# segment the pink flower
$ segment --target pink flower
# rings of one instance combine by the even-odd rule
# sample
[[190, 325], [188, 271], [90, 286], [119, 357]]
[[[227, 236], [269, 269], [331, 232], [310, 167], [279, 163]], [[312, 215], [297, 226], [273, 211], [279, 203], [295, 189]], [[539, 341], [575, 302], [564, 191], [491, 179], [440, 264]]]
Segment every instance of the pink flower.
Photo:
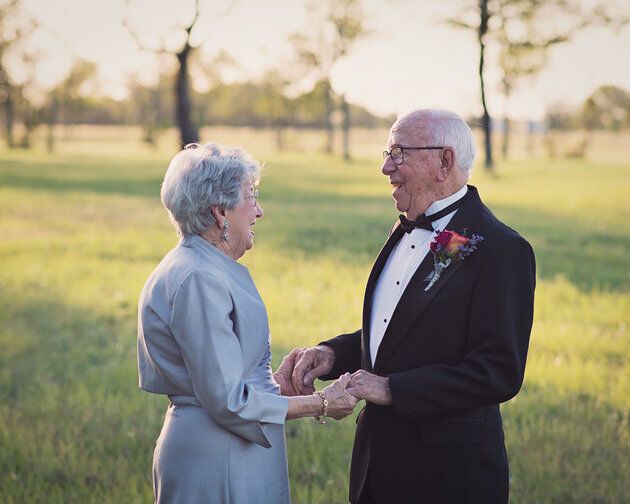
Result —
[[444, 269], [448, 267], [452, 262], [461, 261], [476, 250], [479, 243], [484, 239], [482, 236], [473, 234], [471, 239], [452, 231], [445, 230], [438, 233], [430, 245], [430, 249], [434, 256], [434, 270], [425, 291], [428, 291], [437, 281], [440, 277]]

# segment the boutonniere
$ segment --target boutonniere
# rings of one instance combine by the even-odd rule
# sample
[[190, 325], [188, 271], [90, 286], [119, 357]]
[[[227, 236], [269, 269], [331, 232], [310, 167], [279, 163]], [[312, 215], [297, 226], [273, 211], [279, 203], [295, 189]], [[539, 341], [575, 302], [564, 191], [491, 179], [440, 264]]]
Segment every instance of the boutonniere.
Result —
[[426, 292], [435, 284], [441, 275], [444, 269], [454, 262], [461, 261], [476, 250], [477, 244], [484, 239], [482, 236], [473, 234], [470, 238], [448, 230], [438, 231], [438, 233], [430, 245], [430, 249], [433, 254], [434, 260], [434, 269], [429, 278], [429, 283], [425, 289]]

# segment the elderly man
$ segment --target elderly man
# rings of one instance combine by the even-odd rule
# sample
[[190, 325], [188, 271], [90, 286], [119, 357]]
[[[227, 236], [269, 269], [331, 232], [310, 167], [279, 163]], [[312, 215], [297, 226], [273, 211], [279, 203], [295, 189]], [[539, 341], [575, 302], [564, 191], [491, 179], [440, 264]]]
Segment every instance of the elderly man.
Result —
[[354, 372], [348, 391], [367, 403], [358, 416], [350, 477], [350, 501], [354, 503], [506, 503], [508, 499], [508, 467], [499, 404], [515, 396], [522, 385], [533, 315], [535, 260], [531, 246], [519, 234], [499, 221], [482, 202], [476, 188], [467, 184], [476, 152], [470, 127], [456, 114], [441, 110], [419, 110], [402, 117], [392, 126], [382, 171], [392, 186], [396, 208], [402, 213], [377, 258], [367, 282], [361, 329], [295, 353], [293, 376], [295, 389], [310, 393], [314, 378], [333, 379], [345, 372]]

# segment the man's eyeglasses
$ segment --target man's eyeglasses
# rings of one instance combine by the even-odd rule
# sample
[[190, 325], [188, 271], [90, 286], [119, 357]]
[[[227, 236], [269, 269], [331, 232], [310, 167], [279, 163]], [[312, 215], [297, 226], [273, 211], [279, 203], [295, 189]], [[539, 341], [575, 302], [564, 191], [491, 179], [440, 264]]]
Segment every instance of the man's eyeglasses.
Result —
[[259, 190], [257, 189], [250, 194], [244, 196], [244, 199], [251, 200], [252, 200], [253, 207], [254, 206], [256, 206], [258, 202], [259, 198]]
[[424, 147], [395, 147], [390, 150], [391, 151], [383, 150], [383, 159], [387, 159], [387, 157], [391, 157], [396, 165], [401, 165], [404, 161], [404, 150], [437, 150], [445, 148], [442, 146], [428, 146]]

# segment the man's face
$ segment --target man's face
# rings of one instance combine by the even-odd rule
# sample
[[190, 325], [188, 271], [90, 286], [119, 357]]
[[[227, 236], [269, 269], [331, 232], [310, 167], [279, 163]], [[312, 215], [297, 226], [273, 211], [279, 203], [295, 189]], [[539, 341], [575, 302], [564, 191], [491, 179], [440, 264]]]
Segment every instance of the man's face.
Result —
[[[407, 218], [414, 219], [424, 212], [437, 198], [437, 174], [441, 165], [441, 150], [403, 150], [404, 160], [401, 165], [396, 165], [390, 155], [384, 162], [382, 168], [382, 173], [388, 177], [393, 189], [392, 195], [395, 201], [397, 210], [406, 214]], [[390, 132], [387, 150], [397, 147], [422, 147], [431, 145], [426, 135], [422, 121], [408, 122], [396, 122]]]

